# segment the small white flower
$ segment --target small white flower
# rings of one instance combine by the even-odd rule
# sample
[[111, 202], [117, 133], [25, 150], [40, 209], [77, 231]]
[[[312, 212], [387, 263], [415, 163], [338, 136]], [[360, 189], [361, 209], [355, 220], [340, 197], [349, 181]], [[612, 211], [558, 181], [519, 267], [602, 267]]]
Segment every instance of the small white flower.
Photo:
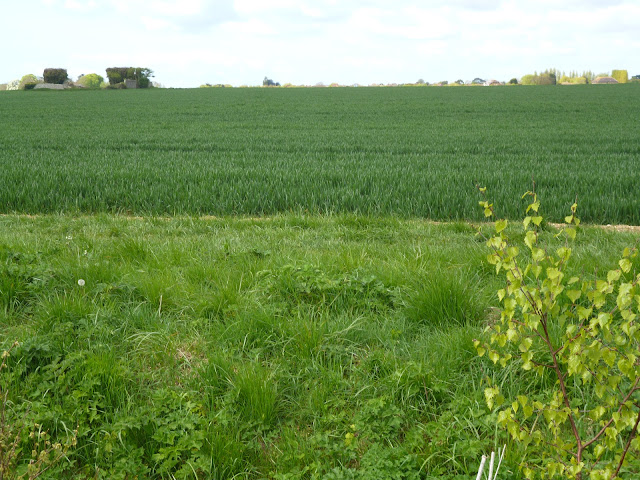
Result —
[[80, 287], [84, 287], [85, 285], [85, 281], [84, 279], [80, 279], [78, 280], [78, 284]]
[[68, 240], [72, 240], [74, 238], [70, 235], [69, 235], [65, 237], [67, 241]]

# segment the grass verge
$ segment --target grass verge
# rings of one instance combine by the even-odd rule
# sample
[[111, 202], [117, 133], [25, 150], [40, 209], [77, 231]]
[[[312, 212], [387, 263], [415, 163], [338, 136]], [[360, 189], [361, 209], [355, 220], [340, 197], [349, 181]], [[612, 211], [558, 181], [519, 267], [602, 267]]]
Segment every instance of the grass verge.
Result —
[[[19, 342], [0, 377], [2, 391], [7, 393], [7, 419], [26, 418], [62, 442], [78, 424], [77, 446], [47, 474], [52, 478], [302, 478], [467, 478], [477, 470], [480, 455], [507, 441], [484, 404], [483, 387], [486, 377], [508, 389], [544, 389], [546, 380], [499, 368], [475, 354], [472, 342], [491, 318], [499, 281], [485, 261], [486, 249], [468, 225], [343, 215], [326, 217], [287, 214], [268, 218], [131, 218], [115, 216], [0, 216], [0, 350]], [[582, 228], [575, 250], [575, 270], [595, 275], [613, 264], [621, 249], [635, 242], [634, 233]], [[504, 472], [513, 471], [523, 452], [510, 444]], [[29, 438], [21, 441], [22, 470], [29, 459]], [[515, 226], [512, 233], [517, 242], [520, 234]]]

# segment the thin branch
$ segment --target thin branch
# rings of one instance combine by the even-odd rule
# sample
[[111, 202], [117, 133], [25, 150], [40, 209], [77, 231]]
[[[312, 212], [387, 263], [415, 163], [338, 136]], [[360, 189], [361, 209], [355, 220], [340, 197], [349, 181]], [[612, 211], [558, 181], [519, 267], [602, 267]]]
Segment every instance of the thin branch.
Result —
[[633, 428], [630, 433], [624, 448], [620, 461], [616, 470], [611, 476], [611, 480], [616, 478], [624, 462], [624, 460], [629, 449], [630, 445], [632, 441], [635, 436], [638, 426], [640, 423], [640, 410]]
[[[594, 437], [584, 444], [584, 448], [586, 448], [593, 443], [597, 441], [600, 437], [611, 424], [614, 421], [613, 416], [602, 428]], [[624, 399], [620, 402], [620, 406], [617, 411], [618, 414], [624, 405], [629, 399], [634, 392], [638, 390], [638, 385], [640, 382], [640, 378], [637, 378], [633, 386], [628, 393]]]

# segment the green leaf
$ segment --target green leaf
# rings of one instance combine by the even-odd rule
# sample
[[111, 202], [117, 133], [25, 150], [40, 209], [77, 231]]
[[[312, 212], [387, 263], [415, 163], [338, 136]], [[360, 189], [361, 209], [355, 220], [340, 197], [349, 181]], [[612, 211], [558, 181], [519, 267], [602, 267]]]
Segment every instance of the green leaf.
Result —
[[508, 221], [505, 219], [501, 220], [499, 220], [495, 222], [495, 225], [496, 233], [499, 233], [506, 229]]
[[609, 283], [613, 283], [617, 281], [620, 277], [622, 272], [620, 271], [622, 270], [612, 270], [608, 272], [607, 276], [607, 280]]
[[523, 338], [519, 346], [519, 350], [522, 352], [528, 352], [530, 348], [533, 343], [532, 339], [528, 337], [524, 338]]
[[532, 259], [537, 262], [538, 262], [542, 261], [545, 257], [545, 253], [543, 249], [534, 247], [531, 249], [532, 255]]
[[570, 299], [572, 303], [575, 303], [580, 297], [582, 293], [581, 290], [567, 290], [569, 291], [565, 291], [565, 295]]
[[600, 444], [596, 446], [594, 450], [594, 455], [597, 459], [598, 458], [606, 451], [606, 449], [602, 444], [601, 446]]
[[488, 355], [494, 364], [499, 360], [500, 356], [496, 351], [492, 350], [490, 350]]
[[620, 267], [624, 273], [628, 273], [631, 270], [632, 266], [632, 262], [627, 258], [623, 258], [618, 262]]
[[536, 216], [531, 218], [532, 222], [537, 226], [540, 226], [543, 219], [543, 217], [541, 216]]
[[533, 245], [535, 244], [537, 240], [537, 235], [532, 230], [526, 232], [524, 243], [531, 249], [533, 249]]

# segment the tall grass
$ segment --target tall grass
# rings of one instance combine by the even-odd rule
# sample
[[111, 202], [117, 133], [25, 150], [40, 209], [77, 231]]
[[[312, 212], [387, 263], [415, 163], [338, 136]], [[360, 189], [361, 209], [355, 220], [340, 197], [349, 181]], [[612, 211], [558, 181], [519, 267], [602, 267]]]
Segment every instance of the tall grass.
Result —
[[[479, 457], [505, 440], [481, 394], [488, 377], [508, 391], [544, 392], [551, 379], [523, 375], [518, 369], [502, 370], [476, 355], [472, 342], [491, 318], [497, 279], [479, 261], [485, 249], [466, 225], [435, 225], [423, 221], [351, 216], [316, 217], [289, 214], [267, 219], [242, 218], [200, 219], [196, 218], [146, 219], [112, 216], [0, 216], [0, 267], [3, 273], [0, 298], [8, 299], [0, 313], [0, 351], [16, 341], [21, 342], [10, 358], [10, 368], [0, 373], [3, 391], [7, 391], [13, 419], [28, 412], [28, 418], [61, 439], [78, 423], [78, 446], [51, 471], [51, 477], [127, 478], [127, 474], [147, 478], [454, 478], [475, 473]], [[595, 273], [633, 239], [632, 234], [604, 233], [593, 228], [576, 247], [577, 269]], [[523, 451], [510, 445], [505, 471], [513, 471]]]

